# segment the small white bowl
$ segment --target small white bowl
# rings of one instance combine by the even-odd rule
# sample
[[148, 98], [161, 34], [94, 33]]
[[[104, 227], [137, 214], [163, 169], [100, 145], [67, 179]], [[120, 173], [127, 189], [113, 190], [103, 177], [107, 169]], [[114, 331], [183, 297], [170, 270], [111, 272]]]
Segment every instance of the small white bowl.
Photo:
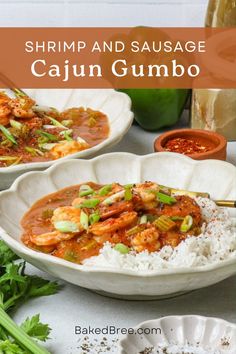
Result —
[[[91, 148], [75, 153], [59, 159], [60, 161], [73, 158], [86, 158], [95, 156], [103, 150], [119, 142], [129, 129], [133, 120], [133, 114], [131, 111], [131, 101], [128, 95], [111, 89], [36, 89], [24, 89], [25, 92], [31, 97], [35, 99], [38, 104], [45, 106], [55, 107], [60, 111], [73, 107], [78, 107], [82, 106], [101, 111], [107, 115], [110, 126], [110, 134], [108, 138], [99, 144]], [[43, 170], [57, 162], [58, 160], [52, 160], [52, 161], [28, 163], [12, 166], [0, 168], [0, 190], [8, 188], [17, 177], [28, 171]]]
[[[114, 268], [96, 267], [75, 264], [56, 257], [27, 248], [20, 239], [21, 233], [20, 221], [27, 210], [35, 201], [42, 197], [65, 187], [89, 181], [93, 181], [102, 184], [107, 184], [115, 181], [124, 184], [150, 180], [176, 188], [198, 191], [209, 192], [213, 199], [234, 199], [236, 194], [236, 167], [228, 163], [216, 160], [195, 161], [185, 156], [178, 154], [163, 152], [143, 156], [139, 156], [127, 153], [116, 153], [106, 154], [90, 160], [68, 160], [59, 163], [42, 172], [29, 172], [18, 178], [9, 190], [0, 193], [0, 237], [20, 256], [37, 267], [57, 277], [77, 285], [100, 292], [105, 292], [108, 296], [133, 299], [151, 299], [161, 297], [170, 297], [183, 292], [187, 292], [214, 284], [236, 273], [236, 257], [220, 262], [200, 267], [184, 267], [176, 269], [162, 269], [158, 271], [152, 271], [118, 270]], [[232, 210], [232, 216], [235, 216], [235, 210]]]
[[143, 322], [134, 328], [135, 332], [146, 332], [143, 334], [128, 334], [119, 342], [118, 349], [118, 354], [137, 354], [142, 352], [146, 348], [155, 347], [159, 345], [166, 345], [175, 344], [181, 346], [188, 344], [194, 346], [198, 346], [203, 349], [213, 352], [218, 351], [223, 354], [236, 354], [236, 325], [225, 321], [221, 319], [204, 317], [192, 315], [186, 316], [169, 316], [154, 320]]

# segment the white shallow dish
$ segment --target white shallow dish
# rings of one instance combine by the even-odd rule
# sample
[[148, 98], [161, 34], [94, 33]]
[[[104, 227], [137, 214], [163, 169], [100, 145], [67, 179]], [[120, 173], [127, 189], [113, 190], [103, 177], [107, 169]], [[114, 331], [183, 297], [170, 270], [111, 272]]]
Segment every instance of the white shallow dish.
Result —
[[[20, 240], [21, 230], [20, 221], [26, 211], [35, 201], [44, 196], [65, 187], [89, 181], [105, 184], [115, 181], [125, 184], [148, 180], [152, 180], [169, 186], [197, 191], [208, 191], [213, 199], [235, 199], [236, 193], [236, 168], [228, 163], [215, 160], [195, 161], [182, 155], [165, 152], [141, 156], [125, 153], [111, 153], [89, 160], [68, 160], [57, 164], [42, 172], [30, 172], [18, 178], [9, 190], [0, 193], [0, 235], [7, 244], [20, 256], [37, 267], [57, 277], [77, 285], [100, 292], [104, 292], [114, 297], [137, 299], [164, 297], [169, 297], [177, 294], [212, 285], [236, 273], [236, 257], [213, 265], [201, 267], [170, 269], [155, 271], [141, 271], [109, 269], [102, 267], [90, 267], [82, 265], [77, 265], [58, 258], [29, 249]], [[231, 211], [235, 217], [235, 209]]]
[[[221, 319], [190, 315], [188, 316], [169, 316], [154, 320], [144, 322], [135, 327], [135, 330], [143, 331], [146, 328], [146, 333], [150, 332], [151, 333], [146, 335], [130, 334], [124, 337], [119, 343], [118, 354], [137, 354], [144, 350], [145, 347], [154, 347], [161, 344], [167, 345], [174, 343], [181, 346], [188, 343], [194, 346], [198, 345], [206, 350], [210, 348], [212, 352], [217, 350], [225, 354], [236, 354], [236, 325], [225, 321]], [[158, 329], [157, 334], [151, 332], [154, 329]]]
[[[63, 158], [59, 159], [60, 161], [73, 158], [87, 158], [95, 156], [105, 148], [109, 147], [119, 142], [131, 126], [133, 119], [133, 114], [131, 111], [131, 101], [128, 95], [111, 89], [36, 89], [24, 89], [25, 92], [31, 97], [35, 99], [38, 104], [45, 106], [51, 106], [56, 108], [60, 111], [73, 107], [77, 107], [82, 106], [101, 111], [106, 114], [109, 120], [110, 128], [110, 134], [108, 138], [101, 143], [89, 149], [69, 155]], [[43, 170], [57, 162], [58, 160], [54, 160], [52, 161], [31, 163], [19, 164], [18, 165], [0, 168], [0, 190], [8, 188], [17, 177], [26, 172], [36, 170]], [[11, 95], [13, 95], [6, 90], [5, 91]]]

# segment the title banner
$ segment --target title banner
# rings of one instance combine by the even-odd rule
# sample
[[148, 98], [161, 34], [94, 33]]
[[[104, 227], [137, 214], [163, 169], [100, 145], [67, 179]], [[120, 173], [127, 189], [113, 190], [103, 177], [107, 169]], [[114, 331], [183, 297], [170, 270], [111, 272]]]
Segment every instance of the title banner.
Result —
[[42, 88], [236, 88], [236, 28], [221, 29], [199, 28], [159, 28], [138, 27], [134, 28], [0, 28], [1, 42], [0, 71], [1, 87]]

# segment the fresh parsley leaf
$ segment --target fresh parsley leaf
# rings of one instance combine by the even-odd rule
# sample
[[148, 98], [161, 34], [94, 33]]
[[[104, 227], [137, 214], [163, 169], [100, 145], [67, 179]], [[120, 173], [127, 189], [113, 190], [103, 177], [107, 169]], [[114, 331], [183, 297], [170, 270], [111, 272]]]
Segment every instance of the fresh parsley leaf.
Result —
[[22, 275], [21, 270], [22, 268], [20, 264], [18, 264], [10, 263], [6, 265], [5, 270], [5, 274], [1, 276], [0, 280], [0, 284], [5, 282], [8, 281], [13, 282], [13, 281], [25, 283], [26, 281], [26, 280], [25, 276]]
[[47, 324], [44, 324], [40, 322], [40, 315], [38, 314], [31, 318], [27, 318], [20, 326], [24, 331], [26, 333], [31, 337], [37, 339], [41, 341], [46, 341], [48, 338], [49, 340], [49, 336], [51, 329]]
[[60, 288], [57, 282], [52, 282], [48, 280], [35, 276], [31, 276], [30, 279], [30, 285], [28, 289], [28, 294], [26, 295], [30, 298], [32, 297], [47, 296], [52, 295], [56, 293], [57, 293]]
[[4, 266], [10, 263], [15, 260], [19, 259], [19, 257], [4, 243], [1, 239], [0, 242], [0, 266]]

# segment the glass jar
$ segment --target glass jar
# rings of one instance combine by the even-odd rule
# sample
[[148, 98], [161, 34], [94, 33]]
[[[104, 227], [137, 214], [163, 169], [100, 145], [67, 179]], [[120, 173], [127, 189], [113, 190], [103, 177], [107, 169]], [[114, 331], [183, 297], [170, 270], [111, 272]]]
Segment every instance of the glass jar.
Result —
[[[229, 140], [236, 140], [236, 89], [195, 89], [193, 92], [191, 118], [191, 128], [211, 130], [215, 131], [225, 136]], [[206, 19], [206, 27], [225, 27], [236, 26], [236, 0], [209, 0], [209, 1]]]

